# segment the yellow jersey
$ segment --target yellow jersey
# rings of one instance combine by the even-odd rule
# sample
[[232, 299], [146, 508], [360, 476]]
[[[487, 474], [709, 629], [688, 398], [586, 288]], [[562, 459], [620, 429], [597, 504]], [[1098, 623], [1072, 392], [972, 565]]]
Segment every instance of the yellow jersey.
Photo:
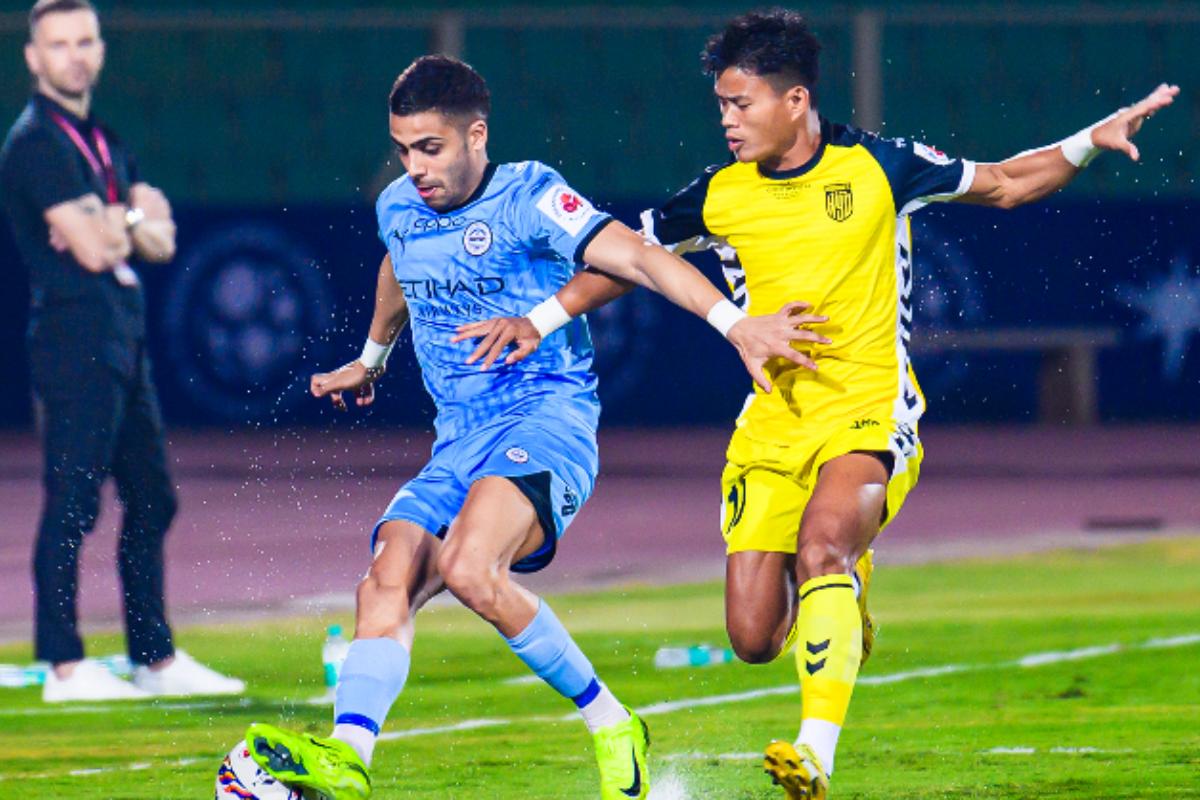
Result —
[[738, 420], [738, 434], [768, 444], [787, 445], [811, 438], [816, 431], [864, 417], [890, 417], [897, 427], [914, 426], [926, 406], [909, 361], [912, 314], [912, 244], [907, 215], [930, 202], [955, 198], [971, 187], [974, 163], [949, 157], [926, 145], [902, 139], [888, 139], [822, 119], [820, 147], [806, 165], [773, 173], [754, 163], [737, 162], [711, 168], [660, 208], [643, 213], [644, 235], [665, 245], [714, 247], [721, 258], [734, 300], [751, 314], [770, 314], [790, 301], [805, 300], [830, 321], [815, 328], [833, 343], [803, 345], [820, 369], [815, 373], [778, 358], [767, 366], [775, 390], [768, 395], [755, 386]]

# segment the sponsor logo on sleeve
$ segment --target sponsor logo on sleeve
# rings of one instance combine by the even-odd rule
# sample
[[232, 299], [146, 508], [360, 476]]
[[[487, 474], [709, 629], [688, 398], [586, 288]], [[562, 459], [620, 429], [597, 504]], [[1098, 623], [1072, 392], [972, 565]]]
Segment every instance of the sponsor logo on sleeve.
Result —
[[599, 213], [588, 201], [577, 194], [569, 187], [562, 183], [554, 185], [542, 195], [536, 205], [539, 211], [571, 236], [577, 236], [588, 221]]
[[938, 165], [945, 165], [950, 164], [953, 160], [943, 152], [931, 146], [918, 142], [914, 142], [914, 150], [917, 156], [931, 163]]
[[512, 447], [507, 450], [505, 454], [508, 459], [518, 464], [524, 464], [528, 462], [529, 458], [529, 453], [521, 447]]

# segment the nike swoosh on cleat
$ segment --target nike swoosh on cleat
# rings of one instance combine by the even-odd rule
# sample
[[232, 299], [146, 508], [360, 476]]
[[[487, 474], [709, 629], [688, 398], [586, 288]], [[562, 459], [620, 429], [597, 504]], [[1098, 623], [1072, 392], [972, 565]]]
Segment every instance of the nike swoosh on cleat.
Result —
[[632, 797], [639, 797], [641, 793], [641, 779], [640, 770], [635, 753], [631, 753], [631, 757], [633, 761], [634, 771], [633, 784], [627, 789], [621, 789], [620, 791], [627, 796]]

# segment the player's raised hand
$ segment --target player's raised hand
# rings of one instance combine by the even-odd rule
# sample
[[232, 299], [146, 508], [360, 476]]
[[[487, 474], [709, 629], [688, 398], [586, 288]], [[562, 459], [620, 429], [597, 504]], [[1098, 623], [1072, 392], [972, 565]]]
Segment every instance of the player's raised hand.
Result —
[[829, 344], [831, 340], [805, 326], [827, 322], [829, 317], [805, 313], [812, 305], [804, 302], [789, 302], [774, 314], [759, 316], [749, 316], [737, 322], [729, 329], [728, 339], [736, 348], [753, 380], [768, 394], [773, 390], [764, 368], [765, 363], [772, 358], [783, 358], [801, 367], [815, 371], [819, 369], [811, 357], [797, 350], [792, 346], [793, 342]]
[[471, 365], [481, 360], [480, 369], [487, 370], [498, 360], [506, 348], [514, 347], [504, 360], [506, 366], [518, 363], [537, 349], [541, 342], [541, 337], [534, 325], [526, 316], [516, 317], [503, 317], [465, 324], [458, 327], [451, 343], [457, 343], [471, 339], [480, 339], [479, 344], [464, 363]]
[[383, 373], [383, 368], [368, 369], [361, 361], [355, 360], [331, 372], [314, 374], [310, 382], [310, 390], [314, 397], [320, 398], [328, 396], [336, 410], [345, 411], [348, 405], [343, 397], [343, 392], [353, 392], [357, 406], [364, 407], [373, 403], [375, 394], [373, 384]]
[[1160, 85], [1145, 98], [1132, 106], [1121, 110], [1110, 119], [1094, 128], [1092, 132], [1092, 142], [1096, 148], [1124, 152], [1135, 162], [1139, 160], [1140, 154], [1138, 148], [1131, 140], [1138, 132], [1144, 123], [1159, 110], [1173, 103], [1180, 90], [1178, 86], [1165, 84]]

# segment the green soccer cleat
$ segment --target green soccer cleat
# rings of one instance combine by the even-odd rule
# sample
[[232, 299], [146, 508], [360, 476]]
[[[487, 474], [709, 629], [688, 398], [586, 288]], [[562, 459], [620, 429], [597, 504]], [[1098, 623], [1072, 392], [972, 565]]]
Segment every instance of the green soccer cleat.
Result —
[[868, 549], [858, 561], [855, 566], [855, 573], [859, 579], [861, 586], [858, 600], [858, 604], [862, 620], [862, 655], [860, 663], [860, 669], [866, 662], [872, 651], [877, 631], [874, 620], [867, 608], [867, 599], [870, 582], [873, 570], [873, 549]]
[[624, 722], [602, 728], [594, 734], [596, 754], [601, 780], [601, 800], [627, 800], [632, 797], [640, 800], [646, 798], [649, 790], [649, 776], [645, 757], [649, 746], [649, 735], [647, 725], [630, 709], [630, 718]]
[[773, 783], [783, 788], [789, 800], [827, 800], [829, 786], [827, 776], [819, 760], [808, 745], [800, 745], [798, 749], [789, 742], [777, 740], [767, 746], [764, 758], [764, 771], [773, 778]]
[[268, 724], [254, 723], [248, 727], [245, 738], [251, 757], [258, 766], [282, 783], [302, 790], [306, 797], [316, 796], [329, 800], [364, 800], [371, 795], [371, 785], [368, 771], [361, 758], [348, 744], [339, 740], [289, 732]]

